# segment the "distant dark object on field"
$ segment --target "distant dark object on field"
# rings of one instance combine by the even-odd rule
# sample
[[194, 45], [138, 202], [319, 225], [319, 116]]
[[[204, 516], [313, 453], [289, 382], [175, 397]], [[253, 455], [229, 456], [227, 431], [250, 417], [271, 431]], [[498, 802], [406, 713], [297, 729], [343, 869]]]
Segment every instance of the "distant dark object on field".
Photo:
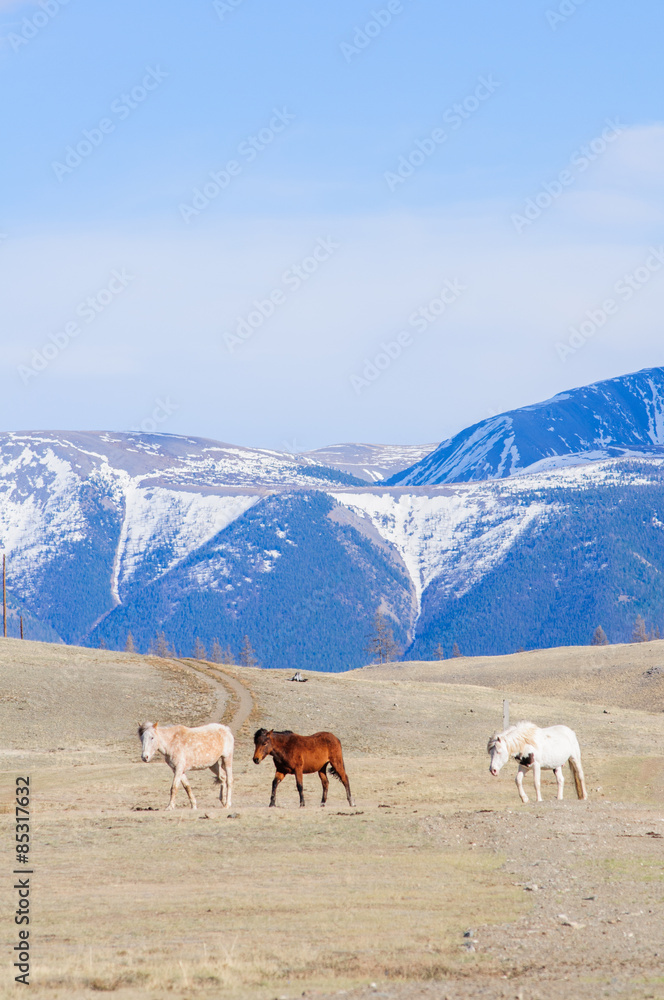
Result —
[[289, 679], [293, 682], [308, 682], [309, 678], [304, 677], [300, 671], [296, 671], [296, 673]]

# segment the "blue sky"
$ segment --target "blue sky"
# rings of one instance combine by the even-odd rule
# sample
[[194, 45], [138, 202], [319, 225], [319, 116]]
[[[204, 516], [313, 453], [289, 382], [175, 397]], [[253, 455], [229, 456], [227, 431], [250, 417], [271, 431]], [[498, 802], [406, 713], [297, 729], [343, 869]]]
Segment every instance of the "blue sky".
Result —
[[0, 70], [3, 74], [1, 255], [3, 428], [156, 429], [264, 447], [305, 449], [340, 441], [436, 442], [491, 413], [542, 399], [566, 388], [663, 362], [661, 319], [664, 289], [663, 212], [664, 121], [660, 48], [664, 9], [652, 0], [631, 8], [614, 0], [442, 3], [436, 0], [319, 4], [265, 0], [199, 0], [189, 5], [0, 0]]

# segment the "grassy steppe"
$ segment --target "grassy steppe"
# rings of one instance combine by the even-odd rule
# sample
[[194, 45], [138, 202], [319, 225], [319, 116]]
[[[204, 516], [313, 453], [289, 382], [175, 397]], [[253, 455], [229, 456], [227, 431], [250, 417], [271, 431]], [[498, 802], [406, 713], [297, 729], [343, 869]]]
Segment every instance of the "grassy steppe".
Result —
[[[450, 996], [541, 997], [664, 996], [659, 927], [664, 913], [661, 859], [664, 828], [664, 716], [657, 702], [658, 673], [645, 677], [641, 703], [624, 708], [646, 671], [664, 661], [664, 642], [599, 650], [555, 650], [490, 659], [376, 667], [341, 675], [311, 675], [307, 684], [290, 684], [287, 672], [191, 666], [125, 654], [0, 639], [0, 706], [4, 869], [11, 871], [13, 778], [27, 770], [33, 782], [33, 992], [40, 997], [218, 997], [250, 998], [378, 992], [391, 997]], [[191, 812], [181, 791], [175, 813], [165, 812], [171, 773], [162, 760], [142, 765], [135, 725], [146, 718], [197, 724], [212, 718], [230, 722], [238, 706], [227, 677], [240, 681], [253, 697], [254, 710], [237, 735], [233, 809], [221, 810], [210, 772], [190, 774], [200, 810]], [[591, 799], [577, 803], [569, 780], [563, 804], [553, 802], [555, 782], [546, 778], [543, 805], [520, 806], [509, 766], [497, 781], [488, 775], [486, 739], [502, 722], [502, 696], [509, 695], [513, 719], [527, 717], [542, 725], [563, 721], [578, 731]], [[332, 781], [327, 809], [321, 809], [318, 776], [305, 777], [306, 808], [300, 811], [292, 777], [281, 783], [277, 809], [267, 809], [273, 765], [253, 766], [251, 733], [260, 725], [309, 732], [329, 728], [341, 738], [357, 808], [349, 809], [341, 785]], [[14, 942], [12, 925], [5, 920], [0, 937], [6, 955]], [[15, 994], [6, 963], [2, 996]], [[14, 910], [10, 891], [4, 913]]]

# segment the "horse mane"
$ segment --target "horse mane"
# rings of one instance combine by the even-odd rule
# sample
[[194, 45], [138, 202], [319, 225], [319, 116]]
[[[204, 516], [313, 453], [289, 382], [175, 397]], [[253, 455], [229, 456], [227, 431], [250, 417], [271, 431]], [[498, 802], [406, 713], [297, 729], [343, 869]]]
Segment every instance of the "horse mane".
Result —
[[511, 756], [520, 752], [529, 744], [534, 740], [536, 731], [538, 727], [534, 724], [528, 721], [523, 720], [499, 733], [497, 732], [493, 734], [488, 743], [487, 749], [490, 754], [498, 738], [502, 738], [506, 744], [510, 755]]
[[[253, 738], [255, 744], [256, 744], [267, 736], [269, 731], [264, 728], [261, 728], [256, 731]], [[272, 730], [274, 736], [283, 736], [294, 735], [293, 731], [289, 730], [280, 731]]]

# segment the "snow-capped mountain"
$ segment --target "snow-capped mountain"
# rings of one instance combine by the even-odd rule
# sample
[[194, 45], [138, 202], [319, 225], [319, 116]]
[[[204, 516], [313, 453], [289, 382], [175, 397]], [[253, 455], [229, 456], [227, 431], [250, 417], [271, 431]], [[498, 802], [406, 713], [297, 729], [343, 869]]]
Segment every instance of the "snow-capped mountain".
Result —
[[391, 445], [355, 444], [339, 444], [304, 453], [300, 456], [318, 465], [330, 466], [355, 476], [369, 484], [378, 483], [417, 463], [436, 448], [436, 444], [395, 446]]
[[664, 367], [649, 369], [564, 392], [546, 401], [507, 412], [481, 421], [440, 444], [433, 452], [409, 468], [392, 476], [388, 483], [404, 485], [426, 485], [505, 478], [517, 474], [619, 456], [664, 455]]
[[[271, 494], [320, 491], [347, 486], [362, 487], [364, 481], [338, 469], [321, 465], [316, 457], [230, 446], [207, 440], [171, 435], [96, 433], [34, 432], [0, 434], [0, 545], [9, 558], [8, 573], [11, 615], [23, 614], [31, 637], [84, 642], [118, 609], [122, 610], [163, 577], [168, 577], [225, 531]], [[256, 541], [243, 538], [235, 565], [247, 560], [264, 574], [270, 571], [279, 555], [277, 543], [258, 551]], [[187, 580], [187, 588], [216, 591], [221, 581], [212, 578], [209, 561], [204, 573], [199, 566]], [[235, 591], [243, 579], [227, 579], [235, 572], [225, 567], [220, 572], [225, 590]], [[153, 633], [157, 624], [151, 620], [146, 627]]]
[[[21, 614], [27, 637], [123, 648], [130, 633], [139, 651], [147, 651], [159, 632], [183, 655], [192, 655], [197, 640], [209, 650], [215, 639], [237, 657], [247, 635], [262, 665], [341, 670], [367, 662], [367, 640], [378, 608], [390, 617], [396, 639], [408, 657], [433, 657], [459, 643], [464, 653], [506, 653], [519, 647], [585, 643], [600, 623], [612, 641], [628, 640], [637, 612], [652, 626], [664, 627], [664, 443], [662, 408], [664, 370], [656, 369], [558, 396], [555, 400], [494, 419], [512, 419], [505, 440], [475, 454], [488, 476], [479, 482], [471, 448], [458, 447], [467, 481], [420, 485], [369, 484], [357, 475], [403, 460], [409, 450], [384, 446], [337, 446], [302, 455], [244, 448], [183, 436], [103, 433], [8, 433], [0, 435], [0, 546], [8, 557], [9, 635], [16, 635]], [[426, 467], [445, 445], [414, 467]], [[498, 461], [494, 449], [512, 457]]]

